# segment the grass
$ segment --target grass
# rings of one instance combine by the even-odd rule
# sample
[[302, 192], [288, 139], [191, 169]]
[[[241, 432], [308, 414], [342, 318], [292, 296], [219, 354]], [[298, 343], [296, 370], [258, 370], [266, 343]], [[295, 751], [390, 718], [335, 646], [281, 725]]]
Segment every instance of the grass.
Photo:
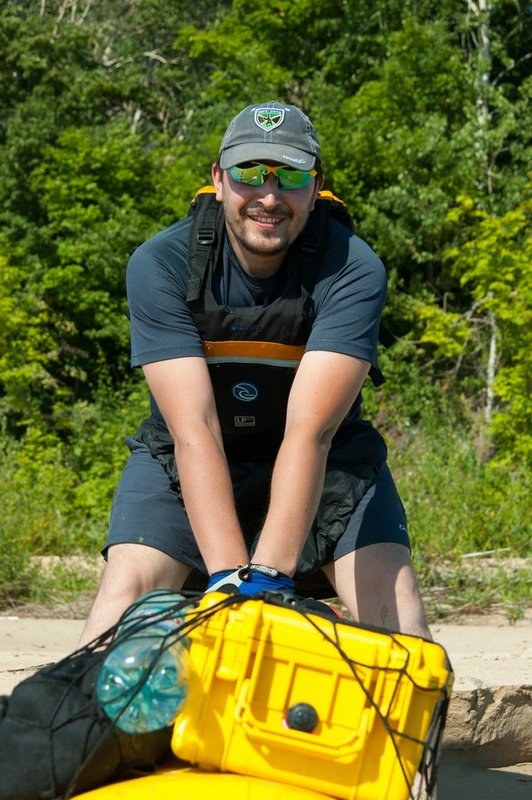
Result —
[[511, 621], [521, 618], [532, 602], [532, 561], [530, 503], [530, 475], [524, 466], [516, 464], [512, 470], [485, 459], [478, 449], [476, 437], [464, 427], [428, 416], [417, 426], [391, 435], [390, 464], [408, 515], [414, 562], [430, 621], [468, 613], [501, 612]]
[[510, 623], [522, 619], [532, 603], [532, 559], [505, 559], [502, 555], [491, 559], [481, 559], [475, 562], [465, 561], [459, 558], [454, 561], [443, 561], [438, 565], [428, 569], [418, 569], [426, 611], [430, 623], [440, 620], [452, 618], [459, 621], [461, 615], [472, 614], [498, 613], [504, 615]]
[[24, 579], [17, 582], [15, 589], [3, 584], [0, 605], [0, 612], [15, 612], [35, 616], [51, 616], [77, 618], [86, 618], [100, 579], [103, 563], [94, 558], [79, 554], [72, 556], [33, 557], [29, 559], [23, 572]]

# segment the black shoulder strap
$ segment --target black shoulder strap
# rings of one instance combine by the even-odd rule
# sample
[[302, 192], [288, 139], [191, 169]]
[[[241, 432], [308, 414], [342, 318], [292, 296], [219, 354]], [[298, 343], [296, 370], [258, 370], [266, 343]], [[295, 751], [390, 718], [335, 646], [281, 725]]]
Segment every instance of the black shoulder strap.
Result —
[[389, 348], [397, 341], [397, 337], [380, 321], [379, 330], [379, 336], [378, 334], [379, 341], [385, 349]]
[[224, 221], [222, 205], [216, 200], [213, 186], [208, 186], [198, 191], [191, 204], [188, 215], [192, 217], [192, 222], [189, 239], [188, 258], [188, 263], [190, 275], [187, 294], [187, 302], [191, 302], [199, 298], [209, 262], [216, 263], [222, 242]]
[[299, 238], [299, 243], [297, 255], [297, 263], [300, 269], [301, 281], [304, 288], [310, 295], [313, 291], [319, 260], [318, 250], [322, 242], [326, 223], [328, 216], [328, 209], [318, 198], [313, 209]]
[[354, 232], [354, 224], [351, 216], [345, 204], [330, 191], [320, 191], [317, 197], [314, 208], [301, 235], [300, 244], [301, 258], [304, 262], [303, 279], [305, 288], [310, 292], [312, 291], [319, 261], [318, 251], [324, 237], [327, 220], [331, 217], [342, 223], [349, 231]]

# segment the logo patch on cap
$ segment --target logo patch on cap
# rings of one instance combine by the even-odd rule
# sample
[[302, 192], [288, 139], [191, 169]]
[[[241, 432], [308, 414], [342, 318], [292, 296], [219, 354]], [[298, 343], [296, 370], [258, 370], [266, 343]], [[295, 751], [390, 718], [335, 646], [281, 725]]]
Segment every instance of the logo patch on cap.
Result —
[[285, 117], [285, 113], [284, 109], [274, 108], [259, 108], [255, 110], [254, 118], [255, 124], [262, 129], [266, 131], [270, 131], [279, 126], [283, 123]]

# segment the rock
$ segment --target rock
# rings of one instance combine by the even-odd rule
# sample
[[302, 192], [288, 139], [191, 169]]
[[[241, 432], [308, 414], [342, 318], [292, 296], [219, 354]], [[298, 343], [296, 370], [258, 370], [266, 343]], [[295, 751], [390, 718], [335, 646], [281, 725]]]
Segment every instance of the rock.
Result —
[[469, 691], [453, 691], [450, 703], [443, 745], [444, 752], [448, 752], [478, 766], [502, 767], [532, 761], [532, 686], [516, 686], [488, 687], [483, 686]]

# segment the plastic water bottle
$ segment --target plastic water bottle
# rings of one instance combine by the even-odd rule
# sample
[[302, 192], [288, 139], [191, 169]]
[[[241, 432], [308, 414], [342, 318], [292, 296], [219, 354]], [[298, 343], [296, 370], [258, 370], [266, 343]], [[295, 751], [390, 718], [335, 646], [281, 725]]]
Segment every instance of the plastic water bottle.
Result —
[[113, 720], [119, 729], [127, 733], [142, 733], [162, 729], [172, 724], [185, 700], [187, 693], [188, 650], [189, 642], [180, 629], [186, 613], [190, 606], [180, 594], [169, 591], [154, 591], [140, 598], [125, 612], [115, 638], [98, 674], [96, 690], [98, 699], [106, 715]]

